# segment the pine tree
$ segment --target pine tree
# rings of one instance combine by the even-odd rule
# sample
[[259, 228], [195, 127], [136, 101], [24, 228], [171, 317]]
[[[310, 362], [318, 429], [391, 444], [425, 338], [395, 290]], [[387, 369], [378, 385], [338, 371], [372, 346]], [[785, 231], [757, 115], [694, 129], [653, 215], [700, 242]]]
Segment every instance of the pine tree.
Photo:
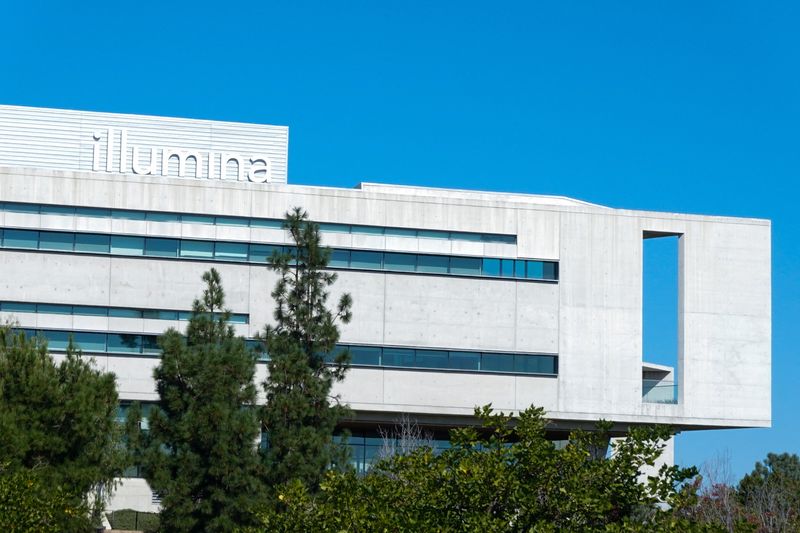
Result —
[[195, 301], [185, 337], [172, 328], [158, 339], [163, 353], [160, 363], [154, 371], [159, 402], [150, 412], [148, 431], [136, 432], [140, 411], [135, 407], [130, 415], [131, 447], [137, 450], [144, 475], [153, 491], [160, 495], [162, 504], [161, 523], [165, 531], [228, 531], [251, 524], [263, 493], [259, 472], [260, 467], [256, 445], [259, 427], [256, 409], [256, 388], [254, 382], [256, 355], [248, 349], [243, 338], [237, 336], [229, 323], [230, 311], [224, 309], [224, 294], [219, 273], [213, 268], [202, 276], [207, 285], [202, 298]]
[[[126, 456], [121, 445], [121, 429], [116, 422], [118, 399], [114, 374], [95, 369], [92, 358], [83, 357], [81, 351], [70, 340], [66, 355], [57, 363], [48, 352], [47, 343], [43, 338], [29, 338], [7, 326], [0, 326], [0, 464], [5, 472], [28, 471], [20, 476], [32, 476], [56, 493], [72, 499], [71, 507], [84, 508], [90, 503], [95, 515], [99, 512], [115, 478], [121, 475], [126, 465]], [[88, 498], [91, 491], [95, 497]]]
[[337, 274], [325, 270], [330, 258], [330, 250], [321, 245], [319, 226], [308, 220], [308, 214], [298, 207], [287, 214], [284, 224], [295, 244], [284, 253], [273, 253], [271, 268], [279, 274], [279, 280], [271, 294], [275, 302], [274, 325], [266, 327], [262, 336], [270, 358], [268, 365], [269, 376], [265, 382], [266, 403], [262, 411], [262, 422], [267, 441], [263, 454], [267, 483], [274, 488], [290, 480], [300, 480], [312, 489], [317, 487], [326, 469], [345, 460], [343, 448], [332, 441], [337, 423], [350, 411], [330, 394], [334, 383], [342, 380], [349, 366], [350, 354], [335, 347], [339, 337], [337, 322], [346, 323], [350, 322], [352, 301], [349, 294], [342, 294], [334, 310], [328, 308], [328, 288], [337, 280]]

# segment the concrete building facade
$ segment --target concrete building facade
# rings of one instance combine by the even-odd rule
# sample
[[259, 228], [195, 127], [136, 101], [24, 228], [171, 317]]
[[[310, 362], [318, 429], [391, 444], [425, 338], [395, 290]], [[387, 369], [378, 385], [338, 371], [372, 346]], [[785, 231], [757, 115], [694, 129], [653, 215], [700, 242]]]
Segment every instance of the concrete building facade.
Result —
[[[213, 266], [221, 272], [237, 331], [250, 339], [272, 320], [271, 290], [277, 279], [265, 264], [272, 247], [290, 243], [279, 221], [294, 205], [304, 207], [321, 226], [325, 243], [334, 249], [331, 269], [340, 272], [333, 296], [349, 291], [354, 299], [353, 322], [342, 329], [342, 343], [353, 348], [353, 366], [337, 391], [356, 413], [351, 425], [366, 431], [406, 413], [434, 429], [469, 423], [474, 406], [490, 403], [498, 410], [517, 412], [533, 404], [545, 408], [555, 434], [607, 418], [620, 433], [632, 424], [671, 423], [677, 430], [766, 427], [771, 423], [771, 319], [770, 222], [763, 220], [614, 209], [560, 197], [422, 188], [363, 183], [353, 189], [287, 185], [288, 129], [280, 127], [0, 106], [0, 313], [0, 317], [47, 336], [54, 351], [62, 350], [70, 333], [100, 367], [115, 373], [123, 401], [156, 401], [152, 370], [159, 360], [154, 338], [170, 326], [184, 329], [192, 300], [202, 291], [201, 274]], [[678, 352], [677, 368], [653, 364], [642, 353], [643, 245], [646, 238], [679, 237]], [[146, 509], [154, 503], [143, 480], [126, 479], [113, 506]], [[259, 363], [259, 380], [265, 377], [265, 364]]]

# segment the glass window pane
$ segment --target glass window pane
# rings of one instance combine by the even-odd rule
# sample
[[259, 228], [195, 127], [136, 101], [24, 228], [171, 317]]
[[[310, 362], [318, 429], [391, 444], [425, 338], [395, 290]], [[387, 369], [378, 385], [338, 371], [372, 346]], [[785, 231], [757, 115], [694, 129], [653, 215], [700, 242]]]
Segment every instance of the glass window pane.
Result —
[[112, 218], [124, 220], [145, 220], [147, 214], [145, 211], [123, 210], [112, 210]]
[[214, 217], [205, 215], [183, 214], [181, 216], [181, 221], [188, 223], [197, 223], [213, 225], [214, 223]]
[[256, 263], [265, 263], [269, 261], [272, 256], [274, 251], [280, 252], [282, 247], [281, 246], [273, 245], [251, 244], [249, 250], [249, 261]]
[[416, 355], [415, 366], [425, 368], [448, 368], [448, 351], [428, 350], [417, 350]]
[[510, 259], [501, 259], [501, 277], [513, 277], [514, 273], [513, 268], [514, 270], [514, 260]]
[[14, 302], [3, 302], [0, 308], [3, 312], [31, 313], [36, 313], [36, 304], [32, 303]]
[[206, 258], [212, 258], [214, 250], [214, 242], [209, 241], [182, 240], [180, 244], [180, 256], [183, 257]]
[[514, 372], [514, 359], [513, 355], [509, 354], [483, 353], [481, 357], [481, 370], [485, 371]]
[[39, 248], [45, 250], [73, 251], [74, 234], [70, 233], [56, 232], [48, 232], [42, 231], [40, 234], [40, 239]]
[[417, 237], [417, 230], [413, 229], [399, 228], [385, 228], [384, 234], [388, 236], [411, 237]]
[[249, 322], [249, 316], [246, 314], [232, 314], [229, 320], [230, 323], [237, 324], [248, 324]]
[[80, 233], [75, 234], [75, 251], [91, 253], [109, 253], [110, 241], [110, 237], [107, 235]]
[[522, 373], [540, 373], [540, 357], [535, 355], [521, 355], [517, 354], [515, 357], [515, 372]]
[[178, 320], [189, 320], [193, 312], [189, 311], [180, 311], [178, 315]]
[[524, 278], [525, 276], [525, 261], [521, 260], [516, 260], [515, 262], [515, 266], [514, 277], [519, 278]]
[[482, 262], [481, 258], [463, 257], [451, 257], [450, 262], [450, 273], [452, 274], [477, 276], [481, 275], [481, 266]]
[[74, 335], [74, 341], [80, 349], [86, 352], [106, 352], [106, 334], [99, 333], [75, 332]]
[[48, 347], [52, 350], [66, 350], [69, 342], [69, 332], [63, 331], [50, 331], [46, 330], [42, 332], [43, 336], [48, 340]]
[[27, 230], [5, 229], [4, 234], [3, 246], [17, 248], [36, 249], [38, 245], [38, 240], [39, 232]]
[[382, 265], [382, 252], [360, 251], [352, 250], [351, 255], [350, 268], [381, 269]]
[[216, 216], [215, 219], [215, 224], [219, 225], [236, 226], [249, 226], [249, 218], [240, 217], [220, 216]]
[[112, 254], [125, 255], [140, 256], [144, 255], [144, 237], [120, 236], [112, 236], [111, 238], [110, 249]]
[[554, 262], [543, 262], [543, 278], [550, 280], [559, 280], [558, 267], [558, 263]]
[[[178, 320], [178, 311], [160, 310], [157, 311], [153, 312], [154, 318], [162, 320]], [[148, 319], [148, 316], [145, 316], [143, 310], [143, 317]]]
[[393, 253], [388, 252], [384, 254], [385, 264], [385, 270], [402, 271], [414, 272], [416, 268], [416, 260], [417, 258], [415, 254]]
[[491, 258], [484, 258], [483, 260], [482, 271], [483, 275], [488, 276], [500, 276], [500, 260]]
[[328, 266], [334, 268], [348, 268], [350, 259], [350, 250], [340, 250], [334, 249], [331, 254]]
[[110, 209], [106, 209], [89, 207], [76, 207], [75, 210], [76, 215], [80, 216], [91, 217], [95, 217], [106, 218], [110, 217], [111, 213]]
[[449, 261], [449, 257], [445, 256], [429, 255], [418, 255], [417, 259], [418, 263], [417, 272], [438, 273], [446, 274], [448, 271]]
[[146, 212], [146, 220], [150, 221], [159, 222], [180, 222], [180, 215], [175, 213], [159, 212]]
[[455, 232], [450, 232], [450, 238], [454, 240], [460, 240], [474, 242], [479, 242], [483, 241], [483, 235], [479, 233]]
[[141, 336], [133, 334], [108, 334], [108, 351], [111, 352], [134, 353], [141, 353]]
[[384, 235], [384, 228], [376, 226], [352, 226], [352, 233], [364, 234], [375, 235]]
[[543, 279], [543, 262], [539, 261], [527, 261], [527, 266], [526, 277], [529, 279]]
[[380, 365], [381, 348], [376, 347], [358, 346], [350, 346], [351, 363], [357, 365]]
[[73, 313], [77, 315], [88, 316], [108, 316], [108, 307], [88, 306], [74, 306]]
[[141, 338], [142, 349], [143, 353], [148, 354], [156, 354], [160, 353], [160, 349], [158, 345], [158, 337], [154, 335], [142, 335]]
[[41, 214], [54, 215], [74, 215], [76, 209], [72, 206], [46, 205], [42, 205], [40, 209]]
[[480, 353], [474, 352], [467, 352], [451, 351], [449, 354], [449, 368], [455, 369], [472, 370], [480, 370]]
[[324, 223], [320, 223], [319, 226], [320, 231], [326, 232], [345, 233], [350, 233], [351, 229], [349, 225], [344, 224]]
[[40, 210], [40, 204], [32, 204], [9, 202], [5, 202], [4, 207], [5, 211], [11, 212], [24, 213], [35, 214], [39, 214]]
[[421, 238], [449, 239], [449, 232], [444, 231], [426, 230], [417, 230], [417, 236]]
[[54, 314], [70, 315], [73, 313], [73, 309], [71, 305], [45, 304], [37, 304], [37, 312], [41, 313]]
[[178, 253], [179, 241], [176, 239], [152, 238], [145, 238], [145, 255], [149, 256], [164, 257], [177, 257]]
[[273, 229], [283, 229], [283, 221], [279, 220], [265, 219], [255, 218], [250, 220], [250, 226], [253, 227]]
[[109, 317], [122, 318], [142, 318], [142, 314], [141, 310], [128, 308], [109, 308], [108, 315]]
[[413, 367], [415, 364], [415, 350], [411, 349], [391, 348], [384, 348], [383, 353], [382, 366], [409, 367]]
[[215, 258], [219, 260], [236, 261], [246, 261], [248, 258], [248, 243], [217, 242], [215, 248]]

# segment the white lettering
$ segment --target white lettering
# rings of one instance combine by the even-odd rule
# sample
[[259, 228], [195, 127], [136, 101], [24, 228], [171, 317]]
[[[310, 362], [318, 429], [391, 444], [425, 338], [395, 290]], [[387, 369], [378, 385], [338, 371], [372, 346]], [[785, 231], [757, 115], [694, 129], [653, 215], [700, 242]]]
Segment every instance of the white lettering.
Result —
[[231, 161], [235, 161], [237, 165], [237, 181], [245, 181], [245, 175], [243, 162], [243, 158], [239, 154], [225, 153], [221, 154], [220, 167], [220, 179], [224, 180], [228, 178], [228, 163]]
[[127, 136], [128, 134], [126, 129], [121, 129], [120, 146], [120, 173], [127, 173], [127, 163], [128, 159], [127, 154]]
[[[253, 183], [270, 183], [272, 179], [272, 162], [269, 156], [262, 154], [252, 156], [231, 152], [217, 153], [219, 152], [169, 147], [161, 148], [160, 169], [158, 168], [159, 160], [159, 148], [154, 147], [146, 148], [129, 143], [129, 133], [127, 129], [119, 128], [119, 172], [124, 173], [132, 172], [139, 175], [153, 175], [159, 173], [163, 176], [175, 175], [175, 165], [173, 161], [177, 160], [177, 176], [184, 177], [192, 174], [192, 167], [190, 163], [194, 162], [193, 177], [237, 181], [249, 181]], [[105, 172], [113, 172], [114, 166], [116, 131], [110, 127], [106, 129], [105, 150]], [[103, 130], [92, 131], [92, 171], [100, 171], [102, 166], [103, 151], [101, 147]], [[143, 153], [149, 149], [149, 161], [142, 161]]]
[[100, 170], [100, 148], [99, 141], [101, 138], [102, 133], [96, 130], [93, 134], [93, 144], [92, 148], [93, 160], [93, 164], [92, 169], [96, 172]]
[[267, 157], [250, 158], [251, 165], [248, 174], [248, 178], [251, 182], [258, 183], [271, 182], [271, 160]]
[[195, 163], [195, 177], [198, 178], [202, 177], [202, 159], [199, 151], [182, 150], [173, 148], [165, 148], [162, 153], [162, 176], [169, 176], [169, 160], [173, 157], [178, 158], [178, 177], [184, 177], [186, 173], [186, 164], [188, 159], [194, 159]]
[[156, 152], [158, 151], [154, 148], [151, 148], [150, 152], [150, 161], [148, 166], [144, 167], [140, 165], [139, 150], [139, 146], [134, 146], [132, 152], [132, 169], [135, 174], [149, 175], [154, 173], [157, 159]]

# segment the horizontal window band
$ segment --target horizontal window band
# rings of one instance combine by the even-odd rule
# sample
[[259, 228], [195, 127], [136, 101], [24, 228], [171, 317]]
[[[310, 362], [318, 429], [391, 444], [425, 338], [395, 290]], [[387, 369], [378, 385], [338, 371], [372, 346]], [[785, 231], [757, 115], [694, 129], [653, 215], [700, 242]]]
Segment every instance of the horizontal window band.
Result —
[[[118, 318], [125, 318], [188, 321], [193, 311], [185, 311], [143, 308], [132, 308], [97, 306], [41, 303], [9, 301], [0, 301], [0, 312], [15, 313], [29, 313]], [[234, 324], [249, 324], [249, 314], [232, 313], [228, 322]]]
[[[553, 354], [510, 353], [479, 351], [338, 344], [334, 353], [324, 355], [325, 361], [332, 363], [335, 356], [344, 349], [349, 349], [351, 356], [351, 364], [356, 367], [372, 367], [388, 369], [412, 369], [486, 373], [558, 375], [558, 356]], [[49, 349], [53, 351], [65, 351], [71, 336], [75, 344], [83, 351], [91, 354], [159, 356], [158, 336], [126, 333], [109, 333], [40, 329], [14, 328], [30, 337], [40, 336], [47, 340]], [[247, 339], [245, 344], [252, 350], [257, 352], [261, 361], [269, 361], [269, 356], [263, 350], [263, 343], [254, 339]]]
[[[242, 262], [264, 264], [271, 258], [273, 253], [289, 252], [292, 248], [286, 245], [137, 236], [125, 235], [5, 228], [0, 230], [0, 240], [3, 248], [12, 249], [83, 253], [133, 257], [145, 257], [208, 261]], [[461, 256], [332, 248], [331, 258], [328, 266], [333, 269], [380, 271], [473, 277], [502, 278], [535, 281], [557, 281], [559, 274], [558, 262], [541, 260]]]
[[[277, 229], [283, 229], [283, 219], [277, 219], [208, 215], [135, 210], [128, 210], [60, 205], [7, 202], [0, 202], [0, 211], [31, 214], [92, 217], [116, 220], [131, 220], [161, 222], [192, 223], [221, 226], [232, 226]], [[517, 240], [516, 235], [471, 232], [415, 229], [352, 224], [320, 223], [320, 228], [322, 232], [364, 235], [382, 235], [396, 237], [426, 238], [461, 241], [509, 244], [516, 244]]]

